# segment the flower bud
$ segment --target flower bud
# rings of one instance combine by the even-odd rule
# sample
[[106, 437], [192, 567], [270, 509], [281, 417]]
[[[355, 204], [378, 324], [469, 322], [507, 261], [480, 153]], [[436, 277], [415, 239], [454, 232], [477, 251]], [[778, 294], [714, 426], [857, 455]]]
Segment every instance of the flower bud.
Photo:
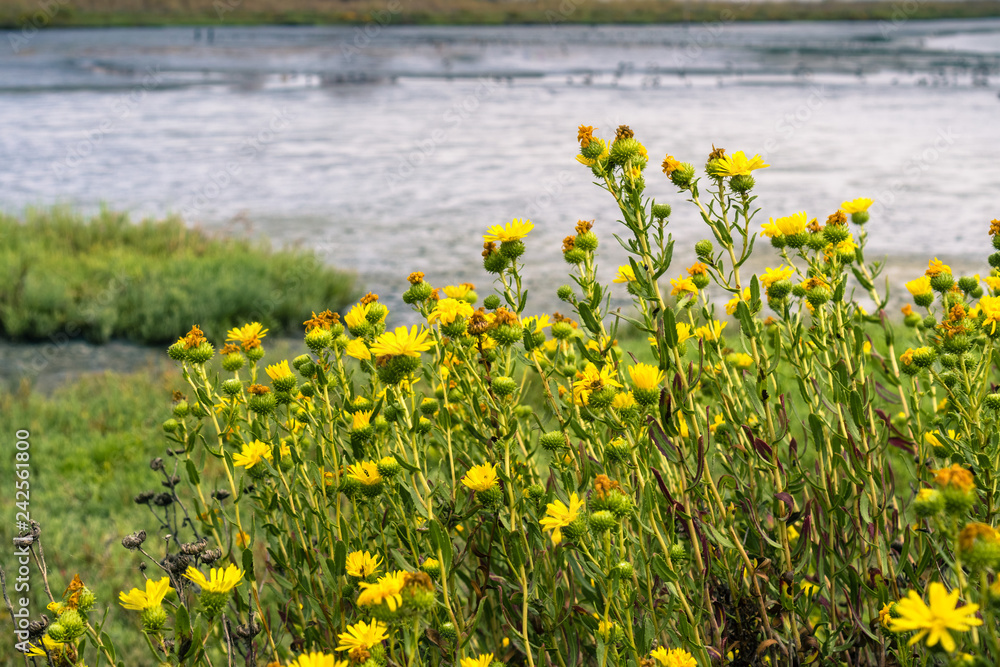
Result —
[[420, 417], [416, 429], [417, 433], [423, 435], [427, 433], [432, 429], [433, 425], [431, 421], [424, 417]]
[[671, 172], [670, 179], [677, 187], [685, 189], [689, 186], [693, 178], [694, 178], [695, 170], [693, 165], [689, 163], [682, 163], [679, 168]]
[[483, 302], [483, 306], [488, 310], [495, 310], [501, 305], [501, 301], [499, 296], [495, 294], [490, 294], [485, 298]]
[[523, 255], [525, 251], [525, 244], [519, 239], [500, 242], [499, 254], [507, 260], [515, 260]]
[[412, 285], [403, 295], [403, 301], [408, 304], [419, 303], [427, 300], [433, 292], [433, 287], [428, 283], [422, 281]]
[[574, 266], [582, 263], [586, 260], [587, 254], [585, 250], [574, 246], [574, 247], [563, 253], [564, 259], [567, 263]]
[[206, 341], [196, 347], [192, 348], [187, 351], [187, 359], [190, 363], [198, 365], [203, 364], [212, 358], [215, 353], [214, 347]]
[[[333, 337], [330, 331], [320, 327], [317, 327], [310, 330], [305, 337], [305, 343], [314, 353], [318, 353], [322, 350], [328, 348], [333, 341]], [[301, 368], [301, 365], [296, 368]]]
[[806, 290], [806, 300], [814, 307], [818, 307], [829, 301], [832, 295], [830, 289], [824, 286], [818, 286]]
[[749, 174], [733, 176], [729, 182], [732, 191], [743, 194], [751, 191], [755, 185], [755, 179]]
[[487, 509], [497, 509], [503, 504], [503, 490], [497, 485], [485, 490], [475, 492], [475, 499]]
[[669, 555], [672, 562], [677, 565], [683, 566], [690, 561], [690, 555], [685, 547], [680, 544], [672, 544], [669, 549]]
[[449, 642], [454, 642], [457, 640], [458, 636], [456, 628], [454, 624], [450, 622], [445, 622], [438, 627], [438, 632], [442, 638]]
[[623, 579], [632, 579], [634, 572], [634, 568], [632, 562], [621, 560], [614, 568], [613, 574]]
[[421, 413], [427, 416], [432, 416], [439, 408], [439, 404], [437, 400], [429, 397], [424, 397], [420, 405], [419, 409]]
[[86, 633], [86, 622], [77, 609], [68, 608], [59, 615], [58, 622], [62, 625], [65, 641], [73, 641]]
[[944, 507], [944, 498], [940, 491], [934, 489], [924, 488], [919, 491], [914, 503], [915, 512], [920, 517], [926, 518], [938, 514]]
[[574, 327], [567, 322], [563, 321], [555, 322], [551, 325], [551, 331], [553, 338], [560, 340], [566, 340], [570, 338], [574, 335], [575, 331]]
[[168, 347], [167, 351], [170, 358], [176, 361], [182, 361], [186, 359], [187, 353], [186, 347], [183, 341], [179, 341]]
[[551, 431], [542, 435], [539, 440], [539, 443], [544, 450], [553, 452], [565, 448], [565, 440], [562, 431]]
[[978, 282], [975, 277], [965, 276], [959, 278], [958, 283], [959, 288], [965, 293], [968, 294], [978, 286]]
[[904, 323], [907, 327], [914, 328], [922, 324], [922, 318], [916, 313], [911, 313], [905, 316], [904, 317]]
[[695, 252], [699, 259], [706, 260], [711, 260], [714, 250], [713, 244], [710, 240], [704, 239], [699, 241], [695, 245]]
[[527, 497], [535, 501], [539, 501], [545, 494], [544, 487], [540, 484], [531, 484], [527, 489], [526, 492]]
[[592, 252], [598, 248], [598, 236], [592, 231], [586, 231], [586, 232], [579, 234], [575, 237], [574, 248], [577, 248], [586, 252]]
[[994, 410], [1000, 410], [1000, 393], [992, 393], [987, 395], [984, 399], [984, 406], [989, 409]]
[[824, 240], [831, 244], [837, 244], [849, 238], [850, 233], [846, 225], [836, 224], [827, 224], [824, 228], [822, 233]]
[[949, 273], [941, 273], [931, 277], [930, 281], [932, 289], [943, 293], [948, 291], [953, 286], [954, 282], [953, 276]]
[[617, 525], [617, 521], [613, 513], [606, 510], [595, 512], [590, 515], [590, 524], [591, 528], [594, 532], [599, 534], [609, 531]]
[[273, 394], [269, 392], [260, 395], [252, 394], [248, 400], [248, 408], [255, 413], [264, 416], [271, 414], [276, 409], [277, 401]]
[[507, 266], [509, 259], [499, 252], [493, 252], [486, 256], [483, 261], [484, 268], [488, 273], [498, 274], [502, 273]]
[[[998, 269], [1000, 269], [1000, 252], [996, 252], [989, 256], [988, 261], [991, 267]], [[994, 237], [994, 241], [998, 237]]]
[[231, 397], [240, 394], [243, 389], [243, 384], [239, 379], [231, 378], [224, 381], [221, 386], [223, 393]]
[[436, 580], [439, 578], [441, 571], [441, 566], [439, 561], [433, 558], [427, 558], [420, 566], [421, 571], [429, 575], [431, 579]]
[[172, 418], [163, 422], [162, 427], [164, 431], [168, 433], [172, 433], [176, 432], [180, 429], [180, 425], [178, 421]]
[[517, 388], [517, 382], [508, 376], [499, 376], [494, 378], [493, 378], [491, 387], [494, 393], [501, 398], [509, 396], [515, 392]]
[[672, 210], [670, 204], [654, 204], [651, 209], [651, 214], [654, 219], [661, 220], [668, 218], [671, 214]]

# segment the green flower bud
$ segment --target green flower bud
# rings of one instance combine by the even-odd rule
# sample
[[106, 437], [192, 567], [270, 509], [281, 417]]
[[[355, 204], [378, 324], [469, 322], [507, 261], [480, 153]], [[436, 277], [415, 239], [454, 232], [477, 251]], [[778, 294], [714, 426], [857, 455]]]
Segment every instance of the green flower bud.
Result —
[[1000, 410], [1000, 393], [992, 393], [985, 396], [984, 403], [985, 407], [992, 410]]
[[94, 606], [96, 602], [96, 596], [86, 585], [80, 592], [77, 599], [77, 610], [82, 613], [85, 613], [91, 610]]
[[[294, 358], [292, 362], [292, 367], [297, 370], [301, 370], [302, 367], [308, 364], [312, 364], [313, 361], [311, 356], [306, 354], [302, 354]], [[303, 373], [303, 377], [307, 377], [305, 373]]]
[[787, 246], [793, 249], [797, 249], [803, 247], [809, 239], [809, 235], [805, 231], [800, 233], [791, 235], [785, 235], [784, 239]]
[[574, 266], [582, 263], [586, 260], [587, 254], [583, 249], [574, 246], [574, 247], [563, 254], [564, 258], [567, 263]]
[[256, 363], [262, 359], [265, 355], [265, 351], [262, 346], [258, 346], [250, 349], [246, 351], [246, 355], [249, 361]]
[[617, 525], [617, 521], [614, 514], [606, 510], [595, 512], [590, 515], [590, 521], [591, 529], [596, 533], [603, 533], [609, 531]]
[[634, 572], [634, 568], [632, 562], [621, 560], [614, 568], [613, 574], [623, 579], [632, 579]]
[[499, 254], [507, 260], [515, 260], [523, 255], [525, 251], [525, 246], [523, 242], [519, 240], [502, 241], [500, 245]]
[[690, 184], [695, 174], [695, 170], [693, 165], [689, 163], [682, 163], [681, 166], [670, 174], [670, 179], [678, 188], [686, 189]]
[[865, 224], [870, 218], [868, 211], [857, 211], [851, 214], [851, 219], [853, 223], [861, 225]]
[[589, 523], [585, 516], [580, 516], [573, 522], [564, 528], [562, 530], [564, 537], [571, 541], [576, 541], [585, 536], [588, 531]]
[[442, 638], [449, 642], [453, 642], [457, 641], [458, 636], [456, 628], [454, 624], [450, 622], [445, 622], [438, 627], [438, 632]]
[[518, 326], [505, 324], [491, 328], [488, 332], [489, 337], [496, 341], [498, 345], [505, 346], [510, 346], [522, 339], [522, 329]]
[[[988, 261], [991, 267], [995, 268], [1000, 269], [1000, 252], [996, 252], [989, 256]], [[994, 243], [996, 242], [995, 239], [998, 237], [994, 237]]]
[[77, 609], [68, 608], [64, 610], [59, 616], [58, 621], [61, 625], [63, 629], [63, 635], [67, 638], [63, 641], [73, 641], [86, 633], [86, 622]]
[[539, 484], [533, 484], [528, 487], [526, 491], [526, 495], [532, 500], [537, 501], [541, 500], [545, 493], [544, 487]]
[[605, 387], [590, 394], [588, 404], [592, 409], [601, 410], [609, 408], [618, 392], [612, 387]]
[[443, 335], [453, 338], [457, 338], [463, 336], [467, 331], [468, 323], [466, 319], [462, 317], [456, 317], [456, 319], [449, 323], [441, 325], [441, 331]]
[[485, 490], [475, 492], [475, 498], [484, 508], [491, 509], [496, 509], [502, 506], [504, 497], [501, 488], [497, 485]]
[[609, 464], [620, 464], [629, 461], [631, 456], [631, 449], [627, 441], [623, 438], [618, 437], [612, 440], [605, 446], [605, 456]]
[[432, 416], [439, 408], [439, 402], [433, 398], [425, 397], [422, 401], [419, 407], [421, 413], [427, 416]]
[[[777, 249], [781, 249], [787, 246], [786, 237], [778, 233], [770, 238], [770, 242], [772, 246]], [[822, 245], [819, 247], [823, 247]], [[825, 239], [824, 242], [825, 245]]]
[[517, 389], [517, 385], [516, 381], [509, 377], [503, 376], [499, 376], [492, 379], [492, 390], [497, 396], [502, 398], [512, 395]]
[[711, 260], [714, 250], [713, 244], [710, 240], [704, 239], [699, 241], [695, 245], [695, 252], [699, 259], [706, 260]]
[[172, 418], [163, 422], [162, 427], [164, 431], [168, 433], [172, 433], [176, 432], [180, 429], [180, 425], [178, 421]]
[[921, 489], [914, 502], [914, 506], [916, 513], [919, 517], [925, 518], [933, 516], [940, 512], [944, 507], [944, 499], [942, 493], [935, 489]]
[[315, 395], [315, 389], [311, 382], [304, 382], [299, 388], [299, 393], [301, 393], [303, 397], [309, 398]]
[[670, 546], [669, 551], [669, 555], [672, 562], [677, 565], [682, 566], [690, 561], [690, 555], [687, 549], [680, 544], [675, 544]]
[[430, 432], [433, 426], [432, 422], [424, 417], [420, 417], [416, 429], [417, 433], [422, 435]]
[[215, 353], [214, 347], [206, 341], [194, 348], [187, 350], [187, 359], [190, 363], [198, 365], [203, 364], [212, 358]]
[[225, 380], [222, 384], [222, 389], [225, 394], [231, 397], [240, 394], [243, 389], [243, 384], [240, 380], [233, 378]]
[[312, 329], [305, 337], [305, 343], [314, 353], [318, 353], [322, 350], [328, 348], [333, 341], [333, 337], [330, 331], [319, 327]]
[[958, 285], [962, 292], [968, 294], [978, 286], [978, 282], [975, 277], [963, 276], [958, 281]]
[[654, 219], [661, 220], [668, 218], [671, 214], [672, 210], [670, 204], [654, 204], [651, 209], [651, 214]]
[[598, 248], [598, 236], [592, 231], [587, 231], [587, 232], [579, 234], [575, 237], [574, 248], [577, 248], [586, 252], [592, 252]]
[[551, 325], [551, 331], [553, 338], [560, 340], [566, 340], [572, 337], [575, 333], [575, 329], [570, 323], [563, 321], [555, 322]]
[[239, 352], [230, 352], [223, 357], [222, 364], [223, 369], [228, 372], [235, 372], [241, 369], [245, 365], [246, 361], [245, 357]]
[[904, 317], [904, 324], [908, 327], [915, 328], [922, 323], [922, 318], [916, 313], [911, 313]]
[[925, 346], [914, 350], [912, 358], [915, 365], [921, 368], [929, 368], [936, 359], [937, 355], [936, 351], [933, 348]]
[[755, 180], [751, 175], [747, 174], [745, 175], [738, 175], [731, 178], [729, 182], [731, 190], [738, 193], [746, 193], [751, 191], [755, 185]]
[[818, 307], [830, 300], [832, 294], [828, 287], [819, 286], [806, 290], [806, 300], [814, 307]]
[[248, 401], [248, 406], [250, 410], [259, 415], [266, 416], [275, 411], [277, 401], [273, 393], [268, 393], [260, 395], [250, 394]]
[[403, 355], [393, 357], [383, 365], [378, 367], [377, 372], [379, 378], [383, 383], [391, 385], [397, 385], [418, 369], [421, 365], [418, 357], [414, 357]]
[[931, 277], [931, 285], [932, 289], [942, 293], [948, 291], [953, 286], [954, 282], [953, 276], [948, 273], [942, 273], [935, 276]]
[[813, 232], [808, 234], [808, 237], [805, 244], [811, 249], [817, 251], [823, 250], [828, 244], [827, 240], [822, 232]]
[[780, 280], [771, 284], [767, 287], [766, 294], [769, 299], [779, 300], [784, 298], [791, 292], [793, 285], [789, 280]]
[[179, 341], [167, 347], [168, 356], [175, 361], [182, 361], [186, 359], [187, 355], [187, 350], [183, 341]]
[[404, 302], [410, 304], [426, 301], [430, 297], [433, 292], [433, 288], [429, 283], [421, 281], [421, 282], [411, 285], [409, 289], [404, 293], [403, 298]]
[[850, 233], [846, 225], [832, 224], [827, 224], [822, 233], [824, 238], [828, 243], [835, 244], [839, 243], [849, 238]]

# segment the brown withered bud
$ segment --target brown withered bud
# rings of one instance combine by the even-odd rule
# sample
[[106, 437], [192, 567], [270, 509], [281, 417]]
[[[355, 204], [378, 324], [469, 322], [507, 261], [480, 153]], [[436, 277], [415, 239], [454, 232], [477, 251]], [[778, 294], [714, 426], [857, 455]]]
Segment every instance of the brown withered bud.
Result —
[[149, 465], [150, 469], [156, 471], [164, 469], [164, 460], [160, 457], [156, 457], [151, 460]]
[[197, 542], [182, 544], [180, 548], [182, 553], [186, 555], [197, 555], [202, 553], [207, 548], [207, 540], [203, 538]]
[[173, 502], [173, 495], [166, 493], [161, 493], [156, 495], [153, 501], [154, 504], [161, 507], [166, 507], [170, 506]]
[[29, 623], [28, 628], [29, 639], [34, 639], [39, 637], [44, 634], [49, 625], [49, 620], [47, 616], [43, 614], [40, 618], [40, 620], [33, 621]]
[[231, 494], [230, 491], [223, 489], [218, 489], [211, 494], [211, 497], [221, 502], [229, 498]]
[[165, 480], [161, 481], [161, 485], [168, 488], [173, 488], [180, 483], [180, 476], [174, 475]]
[[215, 548], [204, 551], [201, 555], [201, 561], [206, 564], [210, 564], [216, 561], [222, 557], [222, 552], [220, 548]]
[[137, 495], [133, 499], [136, 504], [148, 504], [152, 498], [156, 495], [154, 491], [145, 491]]
[[17, 547], [30, 547], [34, 542], [35, 538], [29, 534], [29, 535], [14, 537], [13, 540], [13, 544]]
[[131, 551], [135, 550], [143, 544], [147, 536], [145, 530], [140, 530], [140, 531], [132, 533], [122, 539], [122, 545]]
[[236, 629], [236, 635], [245, 640], [250, 640], [261, 632], [261, 627], [259, 623], [253, 620], [251, 623], [239, 625]]

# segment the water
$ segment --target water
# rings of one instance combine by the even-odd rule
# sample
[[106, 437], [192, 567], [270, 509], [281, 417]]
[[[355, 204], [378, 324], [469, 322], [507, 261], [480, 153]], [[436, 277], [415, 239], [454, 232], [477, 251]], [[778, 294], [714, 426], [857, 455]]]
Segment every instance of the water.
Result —
[[481, 234], [491, 225], [527, 216], [538, 226], [527, 241], [532, 310], [558, 308], [553, 290], [567, 280], [558, 247], [578, 219], [593, 219], [602, 238], [601, 275], [609, 281], [624, 254], [609, 235], [618, 229], [611, 197], [593, 185], [589, 170], [575, 163], [577, 125], [595, 125], [606, 138], [618, 124], [629, 124], [651, 152], [647, 193], [673, 205], [678, 264], [689, 264], [703, 225], [656, 167], [666, 152], [700, 166], [713, 145], [764, 155], [772, 167], [759, 173], [757, 193], [765, 217], [805, 210], [823, 219], [845, 199], [868, 195], [879, 201], [870, 227], [872, 252], [890, 254], [901, 277], [915, 276], [916, 264], [934, 255], [985, 270], [988, 220], [1000, 216], [995, 187], [1000, 177], [1000, 20], [899, 23], [805, 23], [627, 27], [411, 27], [325, 28], [277, 27], [194, 29], [51, 30], [38, 33], [16, 51], [0, 51], [0, 206], [15, 214], [32, 205], [68, 204], [89, 211], [103, 204], [143, 215], [183, 214], [190, 224], [314, 247], [333, 264], [356, 270], [365, 286], [387, 295], [402, 292], [408, 272], [421, 269], [434, 284], [489, 281], [480, 264]]

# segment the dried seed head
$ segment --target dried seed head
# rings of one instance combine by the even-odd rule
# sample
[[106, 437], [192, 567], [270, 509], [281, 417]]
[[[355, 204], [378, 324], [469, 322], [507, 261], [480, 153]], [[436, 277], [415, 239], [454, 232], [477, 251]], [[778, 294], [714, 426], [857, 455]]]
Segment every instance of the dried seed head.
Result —
[[216, 561], [222, 557], [222, 551], [218, 548], [207, 550], [201, 554], [201, 561], [205, 564], [210, 564]]
[[152, 498], [156, 495], [154, 491], [144, 491], [134, 497], [134, 502], [141, 505], [144, 504], [148, 504]]
[[250, 640], [261, 632], [261, 627], [259, 623], [255, 621], [252, 621], [247, 624], [239, 625], [236, 630], [236, 634], [240, 637], [246, 640]]
[[151, 460], [149, 466], [152, 470], [156, 471], [164, 469], [164, 462], [162, 457], [156, 457]]
[[173, 488], [180, 483], [180, 476], [174, 475], [165, 480], [161, 481], [161, 485], [168, 488]]
[[223, 489], [218, 489], [211, 494], [213, 499], [215, 499], [221, 502], [229, 498], [231, 494], [230, 491]]
[[168, 493], [161, 493], [156, 495], [153, 501], [154, 504], [161, 507], [166, 507], [170, 506], [173, 502], [173, 496]]
[[140, 530], [140, 531], [132, 533], [122, 539], [122, 545], [131, 551], [136, 549], [142, 545], [147, 536], [145, 530]]

